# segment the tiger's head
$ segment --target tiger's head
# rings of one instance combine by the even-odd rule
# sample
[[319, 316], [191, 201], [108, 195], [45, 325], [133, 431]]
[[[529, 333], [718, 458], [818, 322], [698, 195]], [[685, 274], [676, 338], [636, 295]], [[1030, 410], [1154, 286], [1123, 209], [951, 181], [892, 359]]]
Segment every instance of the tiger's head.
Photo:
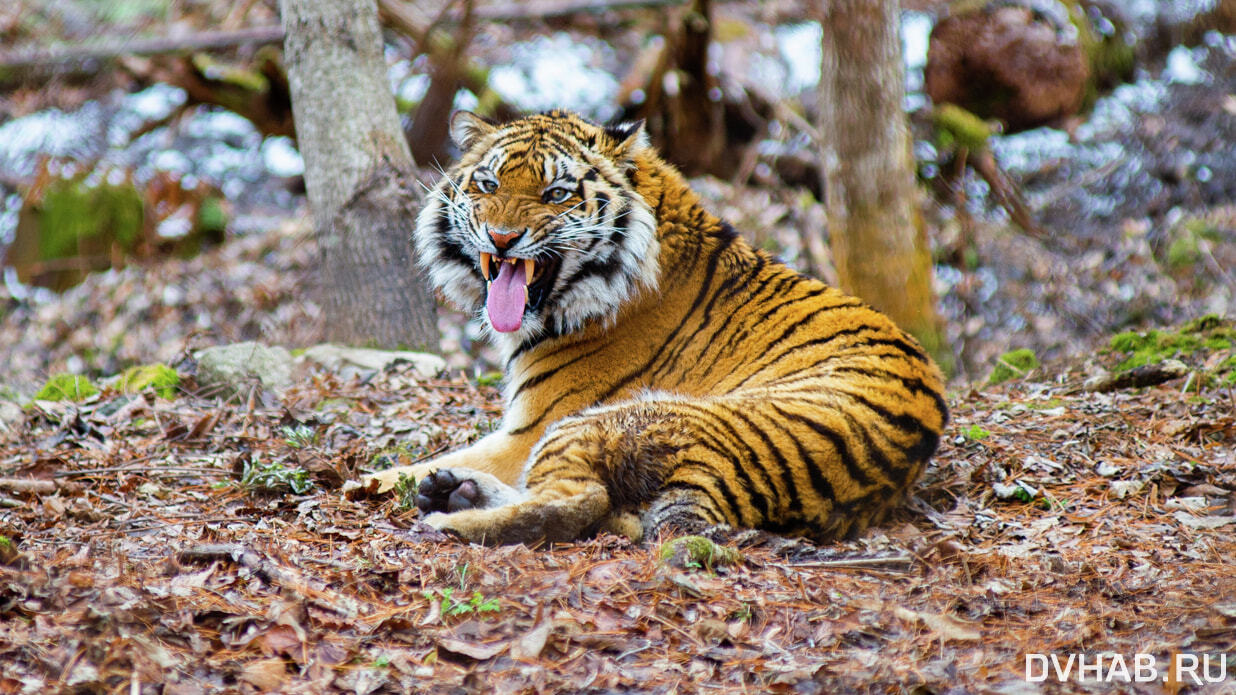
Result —
[[642, 290], [656, 290], [659, 271], [655, 214], [631, 182], [637, 155], [649, 148], [642, 123], [602, 127], [571, 113], [555, 111], [496, 126], [469, 112], [457, 112], [452, 119], [450, 133], [463, 155], [430, 192], [419, 215], [414, 236], [418, 256], [433, 284], [462, 309], [483, 311], [484, 323], [510, 347], [546, 334], [563, 335], [580, 329], [587, 321], [613, 319], [622, 305]]

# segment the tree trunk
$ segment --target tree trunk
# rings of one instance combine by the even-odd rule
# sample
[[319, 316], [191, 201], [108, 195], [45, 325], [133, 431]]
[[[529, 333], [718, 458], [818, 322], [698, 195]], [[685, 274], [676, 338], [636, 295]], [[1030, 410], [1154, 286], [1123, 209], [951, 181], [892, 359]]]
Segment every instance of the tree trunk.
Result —
[[437, 348], [436, 305], [412, 259], [410, 240], [416, 213], [414, 167], [388, 84], [375, 0], [281, 0], [280, 7], [285, 36], [285, 56], [299, 148], [305, 161], [304, 177], [320, 249], [319, 289], [324, 321], [324, 335], [328, 340], [381, 347]]
[[918, 208], [910, 138], [903, 108], [904, 81], [898, 25], [899, 9], [897, 0], [828, 0], [823, 3], [823, 62], [819, 89], [824, 189], [831, 248], [842, 288], [891, 316], [900, 326], [917, 337], [946, 369], [952, 364], [932, 291], [932, 263], [924, 223]]

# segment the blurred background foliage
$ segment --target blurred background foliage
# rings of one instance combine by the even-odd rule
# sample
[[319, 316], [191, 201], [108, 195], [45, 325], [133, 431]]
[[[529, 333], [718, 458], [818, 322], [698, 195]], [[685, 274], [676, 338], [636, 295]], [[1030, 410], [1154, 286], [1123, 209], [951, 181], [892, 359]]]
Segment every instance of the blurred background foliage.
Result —
[[[941, 303], [963, 374], [1015, 343], [1061, 354], [1085, 336], [1206, 313], [1231, 313], [1236, 262], [1236, 119], [1236, 1], [1214, 0], [1102, 2], [1085, 0], [905, 1], [901, 18], [909, 116]], [[19, 0], [0, 7], [0, 318], [28, 316], [54, 297], [98, 270], [188, 256], [232, 238], [266, 232], [303, 212], [303, 185], [282, 58], [277, 4], [271, 0], [226, 3], [204, 0]], [[453, 156], [444, 128], [451, 109], [468, 108], [499, 120], [523, 112], [566, 106], [596, 119], [645, 118], [658, 145], [688, 174], [712, 207], [796, 267], [833, 281], [822, 211], [816, 135], [821, 30], [817, 5], [808, 1], [534, 0], [519, 3], [453, 0], [379, 0], [392, 90], [415, 158], [426, 181]], [[448, 347], [469, 348], [467, 334], [447, 339]]]

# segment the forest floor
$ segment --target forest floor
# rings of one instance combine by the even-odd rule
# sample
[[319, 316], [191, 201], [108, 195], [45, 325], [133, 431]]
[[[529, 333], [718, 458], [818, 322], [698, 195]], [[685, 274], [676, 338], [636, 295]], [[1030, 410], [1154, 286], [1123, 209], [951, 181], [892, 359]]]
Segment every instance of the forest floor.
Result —
[[[1129, 355], [1096, 347], [1092, 358], [1038, 368], [1023, 379], [952, 393], [953, 422], [916, 498], [890, 522], [855, 541], [824, 547], [749, 537], [737, 564], [711, 567], [662, 562], [657, 541], [639, 545], [612, 536], [543, 548], [469, 546], [431, 531], [394, 497], [347, 499], [340, 485], [373, 468], [417, 460], [469, 442], [494, 426], [500, 414], [499, 391], [459, 372], [427, 380], [405, 365], [351, 377], [307, 369], [280, 395], [259, 390], [228, 400], [199, 394], [188, 361], [177, 366], [188, 376], [175, 399], [107, 390], [81, 403], [38, 401], [0, 426], [0, 693], [415, 692], [453, 693], [924, 692], [1236, 692], [1236, 662], [1220, 675], [1218, 658], [1236, 656], [1236, 395], [1213, 376], [1232, 361], [1232, 345], [1209, 340], [1183, 359], [1183, 376], [1158, 386], [1093, 393], [1082, 386]], [[1105, 666], [1078, 682], [1076, 665], [1062, 684], [1044, 665], [1053, 654], [1063, 668], [1071, 654]], [[1153, 681], [1122, 684], [1116, 656], [1134, 677], [1137, 654], [1156, 660]]]

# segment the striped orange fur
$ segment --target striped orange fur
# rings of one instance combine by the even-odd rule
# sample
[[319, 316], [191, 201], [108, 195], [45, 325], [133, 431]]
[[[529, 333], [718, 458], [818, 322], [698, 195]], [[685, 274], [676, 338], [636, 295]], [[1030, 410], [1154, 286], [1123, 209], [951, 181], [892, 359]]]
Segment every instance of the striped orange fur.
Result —
[[429, 463], [376, 474], [378, 485], [389, 489], [402, 473], [418, 478], [427, 522], [475, 541], [502, 543], [574, 539], [607, 527], [633, 535], [702, 530], [713, 525], [760, 528], [828, 540], [852, 535], [880, 520], [916, 480], [936, 446], [947, 417], [941, 373], [915, 340], [861, 301], [788, 268], [749, 246], [730, 226], [706, 211], [680, 174], [655, 153], [638, 125], [602, 127], [565, 112], [551, 112], [493, 126], [468, 113], [456, 114], [451, 132], [465, 153], [434, 190], [419, 218], [416, 241], [420, 258], [446, 297], [483, 315], [506, 360], [505, 413], [501, 428], [473, 445]]

